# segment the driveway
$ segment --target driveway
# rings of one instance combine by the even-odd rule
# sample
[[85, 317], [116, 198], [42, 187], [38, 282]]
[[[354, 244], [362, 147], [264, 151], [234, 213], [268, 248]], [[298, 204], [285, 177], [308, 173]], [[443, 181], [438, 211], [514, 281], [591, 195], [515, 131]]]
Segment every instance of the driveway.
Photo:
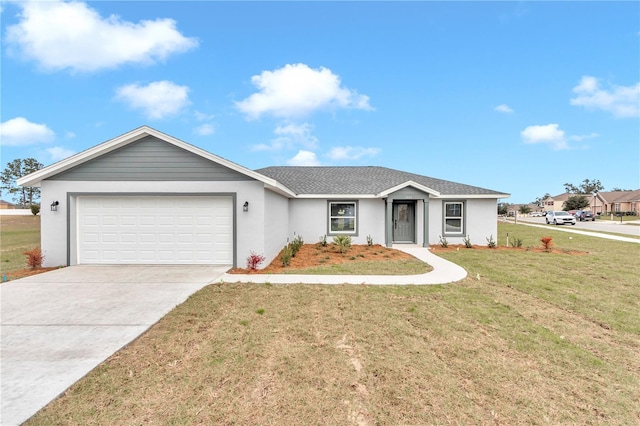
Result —
[[1, 391], [0, 424], [4, 426], [21, 424], [115, 352], [139, 336], [176, 306], [184, 301], [192, 294], [220, 277], [230, 267], [188, 266], [75, 266], [52, 271], [0, 285], [1, 321], [0, 367]]

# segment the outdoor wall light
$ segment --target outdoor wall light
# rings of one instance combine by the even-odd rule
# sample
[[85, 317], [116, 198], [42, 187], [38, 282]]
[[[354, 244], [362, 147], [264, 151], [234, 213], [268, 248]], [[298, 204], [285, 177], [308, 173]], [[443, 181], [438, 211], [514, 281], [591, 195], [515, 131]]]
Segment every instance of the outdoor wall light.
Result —
[[50, 206], [51, 211], [57, 211], [59, 203], [58, 201], [53, 201]]
[[244, 212], [248, 212], [249, 208], [249, 203], [250, 202], [246, 201], [245, 202], [243, 205], [243, 210]]

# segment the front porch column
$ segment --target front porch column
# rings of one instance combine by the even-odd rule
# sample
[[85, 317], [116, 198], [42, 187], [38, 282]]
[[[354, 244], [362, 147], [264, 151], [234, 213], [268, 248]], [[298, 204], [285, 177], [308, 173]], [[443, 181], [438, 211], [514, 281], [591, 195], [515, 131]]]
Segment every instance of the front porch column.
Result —
[[423, 247], [429, 247], [429, 200], [430, 199], [427, 198], [423, 199], [423, 222], [424, 220], [423, 227]]
[[393, 199], [386, 199], [385, 234], [385, 239], [386, 247], [392, 247], [393, 235]]

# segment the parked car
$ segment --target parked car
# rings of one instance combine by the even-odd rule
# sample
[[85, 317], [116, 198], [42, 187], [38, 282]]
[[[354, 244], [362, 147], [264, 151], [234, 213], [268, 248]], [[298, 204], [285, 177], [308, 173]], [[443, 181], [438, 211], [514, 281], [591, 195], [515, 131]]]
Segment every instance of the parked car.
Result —
[[578, 210], [574, 215], [575, 218], [579, 221], [587, 221], [592, 220], [590, 221], [595, 221], [595, 217], [591, 211], [586, 211]]
[[543, 217], [545, 214], [542, 212], [533, 212], [529, 215], [532, 217]]
[[549, 224], [553, 223], [554, 225], [567, 224], [576, 225], [576, 218], [567, 212], [565, 211], [549, 211], [546, 216], [546, 223]]

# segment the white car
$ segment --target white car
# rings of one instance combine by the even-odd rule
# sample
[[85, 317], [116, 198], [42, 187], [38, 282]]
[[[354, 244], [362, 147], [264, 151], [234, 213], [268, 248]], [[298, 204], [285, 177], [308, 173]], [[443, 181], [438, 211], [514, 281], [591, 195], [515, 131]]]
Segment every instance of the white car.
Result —
[[544, 215], [544, 213], [542, 212], [533, 212], [529, 215], [532, 217], [543, 217]]
[[546, 217], [546, 223], [549, 224], [553, 223], [554, 225], [567, 224], [576, 225], [576, 218], [572, 215], [565, 211], [548, 211]]

